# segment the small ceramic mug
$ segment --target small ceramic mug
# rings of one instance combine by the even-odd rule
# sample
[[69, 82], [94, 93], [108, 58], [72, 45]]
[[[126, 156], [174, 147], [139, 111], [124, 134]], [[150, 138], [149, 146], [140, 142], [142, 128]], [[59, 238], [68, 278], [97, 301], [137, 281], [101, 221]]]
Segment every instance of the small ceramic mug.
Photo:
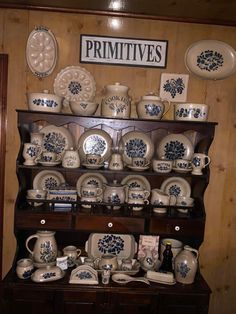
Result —
[[24, 160], [25, 158], [24, 165], [30, 166], [34, 166], [33, 165], [37, 164], [37, 160], [36, 160], [41, 153], [42, 152], [42, 148], [39, 146], [35, 144], [29, 143], [24, 143], [23, 154], [22, 153]]
[[118, 265], [117, 256], [113, 254], [107, 253], [108, 254], [104, 254], [100, 257], [96, 259], [96, 263], [98, 264], [98, 269], [103, 270], [110, 270], [115, 271], [118, 267]]
[[81, 197], [96, 197], [102, 195], [103, 191], [103, 190], [95, 185], [88, 184], [86, 185], [82, 185], [81, 188]]
[[20, 279], [25, 279], [30, 278], [32, 274], [34, 269], [33, 262], [31, 259], [27, 258], [24, 258], [17, 261], [16, 273], [17, 275]]
[[101, 155], [97, 154], [86, 154], [86, 163], [90, 165], [98, 165], [102, 163], [103, 161], [103, 157]]
[[75, 261], [77, 260], [81, 253], [81, 250], [76, 247], [77, 246], [70, 245], [63, 248], [63, 255], [68, 257], [67, 261], [68, 267], [73, 267], [75, 265]]
[[135, 167], [144, 167], [148, 166], [150, 162], [145, 158], [143, 157], [135, 157], [133, 158], [132, 159], [132, 166]]
[[191, 161], [186, 159], [176, 159], [174, 163], [175, 168], [177, 169], [184, 170], [188, 169], [192, 167]]
[[128, 190], [128, 198], [136, 200], [140, 199], [147, 200], [150, 195], [150, 192], [147, 190], [145, 190], [139, 187], [130, 187]]
[[209, 165], [211, 161], [210, 157], [203, 153], [194, 153], [193, 156], [192, 161], [192, 165], [193, 171], [192, 169], [192, 174], [197, 175], [202, 175], [202, 169], [203, 169], [208, 165]]
[[41, 155], [41, 160], [45, 162], [55, 162], [59, 161], [61, 157], [55, 152], [51, 152], [43, 151]]

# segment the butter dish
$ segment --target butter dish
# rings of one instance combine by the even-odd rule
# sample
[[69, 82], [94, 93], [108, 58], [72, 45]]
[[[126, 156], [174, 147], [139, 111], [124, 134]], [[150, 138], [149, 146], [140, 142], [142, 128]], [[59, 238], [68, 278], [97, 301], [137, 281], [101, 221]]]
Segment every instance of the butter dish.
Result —
[[176, 282], [174, 278], [174, 277], [173, 273], [169, 272], [158, 272], [150, 270], [146, 272], [146, 277], [149, 281], [158, 283], [170, 285], [174, 285]]
[[61, 268], [57, 266], [47, 266], [37, 269], [31, 276], [31, 280], [35, 282], [46, 282], [55, 281], [60, 279], [64, 277], [65, 273], [65, 271], [61, 270]]

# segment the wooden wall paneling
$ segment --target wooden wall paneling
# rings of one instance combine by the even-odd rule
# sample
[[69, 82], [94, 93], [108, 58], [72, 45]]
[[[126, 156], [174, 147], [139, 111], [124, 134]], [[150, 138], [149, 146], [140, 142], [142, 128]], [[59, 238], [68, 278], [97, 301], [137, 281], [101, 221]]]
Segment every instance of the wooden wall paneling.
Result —
[[6, 140], [6, 120], [7, 114], [6, 116], [7, 100], [7, 81], [8, 59], [8, 55], [4, 54], [0, 54], [0, 158], [1, 162], [0, 173], [0, 281], [2, 277], [2, 262], [3, 254], [2, 256], [3, 238], [3, 226], [4, 206], [4, 195], [5, 163]]

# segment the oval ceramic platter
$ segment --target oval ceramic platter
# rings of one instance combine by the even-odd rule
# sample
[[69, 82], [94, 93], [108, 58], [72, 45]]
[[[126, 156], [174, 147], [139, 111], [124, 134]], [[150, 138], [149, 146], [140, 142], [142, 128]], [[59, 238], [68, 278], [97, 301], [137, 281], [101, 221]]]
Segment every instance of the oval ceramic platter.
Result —
[[88, 172], [80, 176], [78, 180], [77, 179], [76, 187], [78, 195], [81, 196], [80, 190], [81, 190], [82, 185], [92, 184], [96, 186], [96, 187], [103, 188], [104, 184], [108, 183], [107, 182], [107, 180], [102, 174], [98, 173], [92, 173]]
[[63, 97], [68, 101], [92, 101], [95, 95], [96, 89], [96, 84], [94, 79], [90, 72], [83, 68], [79, 66], [69, 66], [60, 71], [57, 75], [54, 81], [54, 91], [56, 95]]
[[182, 196], [188, 196], [188, 198], [191, 194], [191, 187], [187, 180], [183, 179], [185, 178], [177, 177], [170, 177], [163, 181], [160, 188], [163, 191], [167, 194], [170, 195], [174, 195], [175, 197]]
[[159, 158], [163, 158], [169, 160], [182, 159], [186, 159], [191, 160], [194, 152], [194, 148], [192, 143], [185, 135], [181, 134], [169, 134], [163, 138], [160, 142], [157, 148], [157, 153], [159, 157]]
[[60, 172], [52, 170], [53, 171], [44, 170], [42, 171], [41, 171], [34, 177], [33, 184], [33, 189], [42, 189], [51, 190], [59, 187], [60, 184], [65, 183], [65, 180], [63, 176]]
[[123, 154], [123, 159], [126, 164], [131, 165], [132, 163], [132, 158], [137, 157], [143, 157], [150, 161], [152, 159], [154, 152], [154, 145], [150, 137], [144, 133], [136, 131], [132, 131], [123, 135], [119, 143], [119, 150], [124, 153]]
[[85, 161], [86, 159], [86, 154], [98, 154], [102, 156], [104, 161], [110, 158], [111, 154], [112, 143], [112, 139], [108, 133], [103, 130], [97, 129], [92, 129], [85, 131], [80, 137], [78, 143], [78, 149], [81, 160]]
[[52, 32], [47, 28], [43, 26], [38, 26], [31, 32], [28, 38], [27, 42], [26, 51], [26, 55], [27, 63], [29, 67], [33, 74], [41, 78], [45, 77], [51, 74], [56, 66], [57, 60], [57, 43], [55, 38]]
[[215, 80], [222, 79], [226, 78], [235, 73], [236, 69], [236, 53], [234, 49], [229, 45], [221, 41], [213, 40], [201, 40], [191, 45], [187, 50], [185, 54], [185, 65], [189, 72], [194, 74], [199, 77], [205, 79], [210, 79]]
[[74, 147], [74, 140], [73, 136], [67, 128], [63, 127], [64, 126], [58, 127], [53, 125], [49, 125], [39, 130], [39, 132], [44, 134], [42, 148], [43, 146], [43, 149], [50, 152], [54, 152], [58, 154], [63, 154], [66, 150], [71, 148]]
[[131, 187], [139, 187], [145, 189], [143, 190], [148, 190], [150, 193], [151, 187], [149, 181], [144, 176], [140, 175], [129, 175], [125, 177], [124, 177], [122, 181], [121, 182], [122, 185], [126, 185], [130, 188]]

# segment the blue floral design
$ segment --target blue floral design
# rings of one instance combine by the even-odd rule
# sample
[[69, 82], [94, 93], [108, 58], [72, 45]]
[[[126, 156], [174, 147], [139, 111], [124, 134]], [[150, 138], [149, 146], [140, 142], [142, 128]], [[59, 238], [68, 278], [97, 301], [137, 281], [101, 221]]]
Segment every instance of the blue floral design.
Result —
[[168, 195], [169, 193], [169, 195], [173, 195], [177, 197], [178, 196], [179, 196], [181, 192], [181, 188], [175, 184], [171, 186], [170, 186]]
[[176, 141], [171, 141], [165, 145], [164, 150], [164, 154], [166, 158], [166, 159], [171, 160], [180, 159], [184, 157], [186, 149], [183, 143], [178, 141], [179, 140], [174, 140]]
[[103, 237], [104, 238], [99, 239], [97, 244], [98, 246], [98, 250], [102, 253], [107, 253], [118, 254], [122, 251], [124, 250], [124, 240], [119, 236], [114, 235], [110, 234], [108, 234]]
[[93, 135], [89, 137], [88, 137], [85, 142], [84, 145], [84, 150], [85, 154], [94, 154], [103, 155], [105, 150], [106, 150], [107, 146], [107, 144], [105, 140], [101, 137], [97, 135]]
[[176, 116], [179, 117], [189, 117], [193, 116], [195, 118], [200, 118], [200, 117], [202, 118], [207, 115], [205, 114], [207, 113], [200, 111], [202, 110], [198, 108], [194, 108], [188, 109], [181, 108], [177, 110], [176, 111]]
[[40, 258], [42, 261], [47, 263], [55, 261], [56, 257], [55, 253], [52, 248], [52, 244], [51, 241], [46, 241], [40, 245]]
[[91, 279], [92, 277], [91, 273], [87, 271], [83, 271], [78, 274], [76, 274], [77, 277], [82, 280]]
[[65, 148], [66, 144], [66, 139], [62, 134], [54, 132], [50, 132], [44, 136], [44, 141], [43, 145], [46, 150], [50, 152], [55, 152], [58, 154], [63, 152]]
[[56, 179], [52, 177], [48, 177], [50, 178], [46, 178], [45, 181], [45, 186], [43, 186], [47, 189], [51, 190], [57, 187], [58, 187], [58, 183]]
[[197, 66], [202, 70], [204, 70], [210, 72], [218, 70], [219, 68], [223, 66], [224, 60], [223, 55], [216, 51], [210, 50], [205, 50], [207, 51], [202, 51], [197, 57]]
[[179, 272], [182, 277], [185, 278], [187, 274], [187, 273], [192, 269], [188, 267], [185, 263], [181, 262], [182, 263], [177, 264], [177, 269], [176, 267], [177, 272]]
[[37, 152], [37, 149], [34, 147], [29, 147], [26, 152], [30, 157], [32, 157], [36, 156]]
[[56, 277], [56, 273], [54, 272], [46, 272], [48, 273], [44, 273], [43, 276], [44, 279], [48, 279], [52, 277]]
[[157, 116], [161, 113], [162, 109], [163, 108], [159, 105], [153, 104], [146, 104], [145, 107], [146, 114], [152, 116]]
[[201, 160], [199, 157], [195, 156], [192, 161], [192, 162], [195, 167], [200, 166]]
[[37, 106], [41, 106], [46, 107], [44, 106], [51, 108], [55, 108], [59, 105], [58, 104], [56, 101], [47, 99], [43, 99], [37, 98], [39, 99], [35, 99], [33, 100], [33, 104], [35, 104]]
[[164, 91], [170, 93], [171, 97], [174, 98], [175, 98], [176, 94], [182, 94], [185, 88], [185, 85], [182, 78], [178, 77], [180, 78], [174, 79], [166, 80], [166, 82], [163, 86]]
[[75, 81], [71, 81], [68, 86], [69, 91], [74, 95], [78, 95], [82, 90], [82, 87], [80, 83]]
[[25, 271], [22, 275], [24, 279], [25, 277], [25, 279], [30, 277], [32, 275], [33, 271], [33, 269]]
[[114, 204], [119, 204], [121, 202], [118, 194], [113, 194], [113, 195], [108, 197], [108, 202], [113, 204], [116, 203]]
[[125, 149], [127, 156], [131, 158], [136, 157], [143, 157], [146, 155], [147, 149], [147, 145], [143, 140], [138, 138], [133, 138], [135, 139], [131, 139], [125, 143]]

